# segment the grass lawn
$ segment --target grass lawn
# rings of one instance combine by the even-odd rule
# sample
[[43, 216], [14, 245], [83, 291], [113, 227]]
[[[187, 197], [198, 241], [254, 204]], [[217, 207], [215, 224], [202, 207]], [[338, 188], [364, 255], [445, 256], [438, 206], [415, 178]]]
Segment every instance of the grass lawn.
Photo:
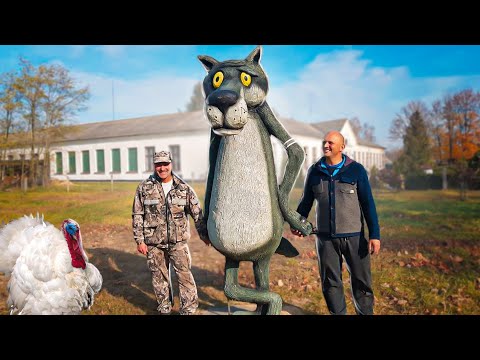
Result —
[[[381, 227], [382, 249], [379, 256], [372, 258], [372, 266], [377, 314], [480, 314], [480, 192], [469, 192], [467, 201], [460, 202], [458, 191], [424, 191], [374, 192]], [[73, 183], [68, 186], [60, 183], [46, 189], [39, 188], [24, 193], [18, 190], [0, 192], [0, 222], [7, 222], [26, 214], [43, 213], [47, 221], [59, 226], [63, 219], [70, 217], [81, 223], [86, 250], [92, 262], [100, 267], [106, 284], [89, 313], [98, 314], [145, 314], [155, 301], [143, 259], [137, 254], [131, 235], [131, 206], [137, 183], [113, 183], [113, 190], [110, 183]], [[285, 233], [300, 250], [300, 256], [290, 259], [277, 256], [271, 266], [271, 289], [281, 294], [284, 301], [297, 307], [310, 314], [327, 314], [326, 308], [319, 285], [318, 267], [313, 239], [293, 237], [285, 224]], [[215, 249], [203, 247], [192, 229], [192, 245], [194, 275], [199, 278], [198, 285], [202, 308], [225, 302], [222, 285], [223, 278], [223, 257]], [[0, 313], [7, 313], [5, 302], [7, 277], [0, 274]], [[253, 274], [245, 267], [245, 274], [241, 275], [241, 282], [247, 286], [253, 284]], [[290, 200], [291, 206], [295, 208], [301, 195], [301, 189], [293, 189]], [[204, 183], [192, 184], [200, 199], [204, 198]], [[344, 284], [349, 298], [349, 280], [345, 269]], [[353, 304], [348, 300], [348, 312], [353, 313]], [[309, 220], [314, 221], [314, 206]]]

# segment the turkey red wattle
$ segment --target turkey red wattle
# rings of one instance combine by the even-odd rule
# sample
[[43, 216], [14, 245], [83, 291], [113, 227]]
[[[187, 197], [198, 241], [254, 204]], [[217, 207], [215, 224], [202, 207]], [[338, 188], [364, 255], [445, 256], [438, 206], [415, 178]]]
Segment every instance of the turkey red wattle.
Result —
[[62, 226], [62, 230], [66, 240], [71, 257], [72, 261], [71, 263], [73, 267], [85, 269], [86, 267], [86, 255], [83, 250], [81, 235], [79, 225], [68, 219], [63, 222]]

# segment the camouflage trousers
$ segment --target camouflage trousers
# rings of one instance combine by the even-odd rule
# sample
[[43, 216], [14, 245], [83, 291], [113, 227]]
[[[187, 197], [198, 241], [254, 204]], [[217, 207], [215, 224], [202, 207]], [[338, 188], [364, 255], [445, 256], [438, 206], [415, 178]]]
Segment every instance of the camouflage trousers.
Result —
[[169, 274], [168, 269], [170, 262], [178, 278], [180, 305], [180, 315], [186, 315], [193, 314], [198, 307], [198, 297], [196, 285], [191, 270], [191, 258], [189, 249], [186, 241], [174, 244], [170, 244], [168, 248], [162, 248], [148, 245], [147, 262], [149, 268], [152, 274], [152, 282], [155, 295], [159, 305], [157, 309], [161, 314], [167, 314], [171, 312], [172, 306], [170, 299]]

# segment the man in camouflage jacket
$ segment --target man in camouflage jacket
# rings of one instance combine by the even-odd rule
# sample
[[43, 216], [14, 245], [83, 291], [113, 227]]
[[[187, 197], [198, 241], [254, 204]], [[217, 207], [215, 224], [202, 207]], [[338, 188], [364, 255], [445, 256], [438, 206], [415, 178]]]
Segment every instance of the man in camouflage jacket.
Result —
[[147, 262], [152, 275], [152, 282], [157, 301], [159, 305], [157, 309], [161, 314], [169, 314], [173, 305], [169, 272], [170, 261], [178, 277], [180, 304], [180, 314], [193, 314], [198, 306], [198, 297], [196, 285], [191, 270], [191, 257], [187, 242], [190, 237], [190, 228], [187, 214], [191, 215], [201, 239], [208, 245], [210, 244], [206, 227], [199, 201], [193, 189], [177, 176], [172, 173], [171, 154], [165, 150], [154, 154], [153, 160], [156, 171], [147, 179], [141, 182], [137, 188], [133, 204], [132, 214], [133, 234], [139, 252], [147, 256]]

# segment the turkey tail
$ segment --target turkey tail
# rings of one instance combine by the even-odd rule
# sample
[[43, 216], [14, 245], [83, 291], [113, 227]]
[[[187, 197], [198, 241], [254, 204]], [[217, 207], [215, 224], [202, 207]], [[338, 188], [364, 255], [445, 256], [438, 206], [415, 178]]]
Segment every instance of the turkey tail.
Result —
[[0, 229], [0, 271], [6, 274], [10, 274], [16, 261], [24, 247], [32, 240], [25, 235], [24, 230], [30, 227], [41, 224], [40, 219], [25, 215], [18, 219], [12, 221]]

